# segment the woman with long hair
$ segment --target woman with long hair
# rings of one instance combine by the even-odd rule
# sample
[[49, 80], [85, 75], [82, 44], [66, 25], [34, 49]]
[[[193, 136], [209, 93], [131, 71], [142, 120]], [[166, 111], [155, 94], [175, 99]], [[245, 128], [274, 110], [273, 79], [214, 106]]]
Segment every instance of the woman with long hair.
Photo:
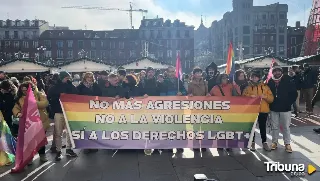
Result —
[[[14, 117], [18, 118], [22, 117], [22, 115], [27, 113], [22, 112], [25, 98], [29, 86], [31, 86], [33, 92], [35, 97], [38, 108], [40, 115], [40, 119], [41, 119], [44, 131], [46, 132], [50, 125], [48, 114], [46, 110], [47, 107], [49, 103], [47, 99], [45, 94], [39, 91], [38, 92], [35, 85], [31, 82], [23, 82], [20, 86], [18, 90], [16, 101], [16, 102], [12, 111]], [[48, 160], [45, 153], [45, 146], [41, 148], [40, 148], [38, 152], [41, 160], [43, 162], [49, 161]], [[31, 161], [30, 164], [32, 163]]]
[[136, 76], [132, 74], [130, 74], [125, 77], [122, 87], [123, 85], [124, 94], [123, 92], [124, 97], [128, 99], [131, 98], [139, 96], [142, 96], [140, 91], [137, 85], [138, 85], [138, 81]]
[[248, 81], [245, 73], [243, 70], [240, 69], [236, 71], [234, 75], [234, 80], [235, 84], [239, 86], [241, 93], [242, 94], [244, 90], [248, 85]]
[[80, 83], [77, 87], [78, 91], [78, 94], [82, 95], [93, 96], [101, 96], [101, 94], [102, 94], [99, 86], [96, 81], [93, 73], [91, 72], [88, 72], [84, 73], [83, 77]]

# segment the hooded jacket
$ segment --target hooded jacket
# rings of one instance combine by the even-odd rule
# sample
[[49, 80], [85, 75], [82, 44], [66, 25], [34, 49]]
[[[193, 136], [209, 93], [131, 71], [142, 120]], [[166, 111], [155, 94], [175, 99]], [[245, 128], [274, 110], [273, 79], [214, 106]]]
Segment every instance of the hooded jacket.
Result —
[[266, 113], [270, 112], [269, 104], [270, 104], [273, 102], [274, 98], [272, 93], [269, 87], [265, 84], [261, 82], [256, 85], [253, 84], [249, 82], [248, 86], [245, 88], [243, 92], [243, 96], [245, 96], [249, 97], [253, 95], [257, 96], [261, 96], [263, 95], [267, 97], [264, 99], [262, 99], [260, 106], [260, 113]]
[[[50, 126], [49, 118], [46, 109], [48, 107], [49, 103], [47, 99], [45, 94], [39, 91], [36, 91], [35, 89], [34, 93], [39, 111], [40, 115], [40, 118], [42, 122], [44, 130], [47, 130]], [[23, 106], [24, 104], [25, 96], [22, 96], [17, 102], [14, 106], [12, 110], [13, 115], [15, 116], [19, 113], [22, 113]]]

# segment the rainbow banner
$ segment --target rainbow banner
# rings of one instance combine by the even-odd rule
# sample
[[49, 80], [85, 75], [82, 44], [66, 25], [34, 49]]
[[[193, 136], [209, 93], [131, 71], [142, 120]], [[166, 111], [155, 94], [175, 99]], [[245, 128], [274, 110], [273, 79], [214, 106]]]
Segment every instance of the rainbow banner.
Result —
[[260, 109], [260, 98], [237, 97], [189, 97], [181, 96], [155, 97], [128, 99], [117, 99], [112, 98], [62, 94], [60, 98], [61, 103], [67, 123], [68, 130], [71, 136], [71, 140], [73, 148], [80, 149], [96, 148], [97, 149], [160, 149], [183, 148], [244, 148], [251, 144], [257, 117]]

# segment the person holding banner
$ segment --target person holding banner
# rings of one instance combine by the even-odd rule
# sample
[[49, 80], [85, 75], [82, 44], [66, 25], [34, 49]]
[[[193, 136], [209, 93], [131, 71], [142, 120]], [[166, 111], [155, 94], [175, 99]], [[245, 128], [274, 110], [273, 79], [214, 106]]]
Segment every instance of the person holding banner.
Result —
[[[262, 141], [263, 149], [267, 151], [271, 151], [271, 150], [268, 145], [267, 140], [266, 127], [266, 123], [268, 118], [268, 114], [270, 111], [269, 104], [273, 102], [274, 98], [272, 93], [270, 89], [267, 85], [262, 82], [260, 72], [258, 71], [252, 71], [250, 78], [249, 84], [245, 90], [243, 91], [243, 95], [245, 96], [254, 98], [259, 97], [261, 98], [260, 112], [258, 116], [258, 120], [257, 120], [259, 125], [260, 133]], [[250, 149], [251, 151], [255, 151], [255, 135]]]
[[135, 97], [142, 96], [141, 92], [138, 86], [137, 87], [138, 82], [136, 76], [132, 74], [129, 74], [128, 76], [127, 74], [123, 81], [122, 87], [124, 92], [124, 97], [127, 99], [133, 98]]
[[[229, 75], [227, 74], [220, 74], [220, 75], [217, 80], [218, 80], [217, 85], [213, 87], [211, 91], [210, 90], [210, 95], [213, 96], [239, 96], [241, 91], [240, 92], [240, 87], [237, 85], [233, 85], [235, 84], [230, 83], [229, 79]], [[225, 150], [230, 151], [231, 151], [231, 148], [228, 148]], [[217, 148], [220, 149], [222, 148]]]
[[[102, 93], [99, 86], [96, 82], [95, 77], [94, 79], [94, 74], [91, 72], [86, 72], [85, 74], [84, 72], [83, 78], [80, 83], [76, 88], [77, 88], [78, 92], [79, 95], [96, 96], [101, 96], [102, 94]], [[83, 153], [87, 154], [92, 152], [96, 152], [99, 150], [95, 149], [87, 149], [83, 151], [85, 152]]]
[[[46, 132], [50, 125], [48, 114], [46, 110], [46, 109], [49, 104], [45, 94], [42, 92], [37, 90], [35, 85], [31, 82], [25, 82], [20, 85], [17, 95], [17, 99], [15, 104], [12, 110], [14, 116], [18, 118], [22, 118], [22, 112], [25, 99], [29, 85], [31, 85], [32, 90], [34, 94], [39, 111], [40, 115], [40, 117], [44, 131]], [[40, 157], [40, 161], [44, 162], [48, 161], [48, 160], [45, 153], [45, 145], [38, 150], [38, 153]], [[32, 162], [28, 163], [31, 164]]]
[[[203, 70], [198, 67], [195, 67], [193, 70], [192, 80], [190, 82], [188, 86], [188, 96], [210, 96], [210, 94], [208, 92], [208, 82], [204, 80], [203, 76], [202, 78], [202, 74]], [[201, 152], [202, 151], [206, 151], [206, 148], [201, 148]], [[201, 126], [196, 124], [193, 126], [197, 126], [199, 127]], [[200, 151], [199, 149], [193, 149], [196, 151]]]
[[[64, 93], [71, 94], [77, 94], [78, 92], [76, 88], [72, 83], [71, 80], [71, 76], [68, 72], [64, 71], [63, 71], [59, 73], [59, 78], [58, 83], [48, 90], [48, 98], [51, 99], [51, 104], [54, 115], [55, 129], [54, 127], [55, 135], [54, 133], [55, 137], [54, 136], [56, 146], [57, 154], [55, 158], [56, 162], [61, 160], [62, 138], [63, 131], [66, 127], [66, 123], [60, 102], [60, 95]], [[69, 134], [67, 131], [67, 135], [66, 154], [67, 156], [76, 157], [77, 155], [71, 148], [71, 143]]]

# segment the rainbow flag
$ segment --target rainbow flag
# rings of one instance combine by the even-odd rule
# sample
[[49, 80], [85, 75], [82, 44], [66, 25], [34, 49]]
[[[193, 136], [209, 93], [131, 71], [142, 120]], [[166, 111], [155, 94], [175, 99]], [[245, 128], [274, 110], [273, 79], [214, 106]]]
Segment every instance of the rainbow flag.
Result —
[[[187, 148], [223, 148], [227, 147], [232, 148], [243, 148], [248, 146], [249, 140], [253, 135], [254, 125], [259, 113], [261, 99], [257, 98], [239, 97], [218, 97], [214, 96], [210, 97], [200, 96], [191, 97], [177, 96], [156, 97], [151, 96], [143, 99], [139, 98], [130, 100], [124, 100], [115, 102], [113, 98], [76, 95], [62, 94], [60, 98], [64, 114], [68, 123], [67, 126], [69, 133], [74, 136], [71, 139], [72, 146], [77, 149], [97, 148], [98, 149], [143, 149], [147, 148], [154, 149]], [[144, 138], [139, 138], [139, 133], [156, 134], [160, 132], [175, 134], [182, 131], [193, 131], [194, 133], [203, 132], [205, 137], [201, 140], [185, 140], [181, 139], [161, 140], [147, 140]], [[173, 101], [177, 102], [190, 101], [197, 102], [198, 106], [206, 102], [213, 107], [213, 102], [217, 102], [217, 106], [224, 104], [229, 104], [223, 111], [219, 108], [198, 109], [188, 109], [168, 107], [161, 109], [151, 108], [153, 104], [157, 104], [159, 108], [161, 102], [166, 102], [169, 104]], [[195, 120], [206, 119], [221, 119], [221, 123], [212, 124], [202, 123], [193, 124], [185, 123], [177, 123], [183, 120], [185, 116], [195, 116]], [[165, 122], [162, 124], [158, 122], [161, 115], [171, 116], [166, 120], [171, 120], [179, 121], [173, 123]], [[235, 134], [235, 132], [242, 133], [232, 139], [225, 139], [222, 135], [229, 134]], [[141, 106], [134, 109], [129, 105], [134, 105], [137, 103]], [[145, 120], [147, 122], [132, 122], [132, 120], [137, 121]], [[218, 135], [219, 139], [213, 139], [214, 135]], [[116, 107], [121, 104], [128, 107]], [[202, 118], [197, 119], [197, 115]]]
[[183, 74], [181, 65], [180, 54], [180, 53], [177, 54], [176, 65], [176, 77], [180, 80], [182, 80], [183, 76], [182, 78]]
[[10, 129], [7, 124], [5, 120], [3, 118], [1, 112], [0, 113], [0, 136], [0, 166], [3, 166], [9, 163], [13, 163], [15, 160], [16, 146], [16, 142], [14, 138], [11, 133]]
[[228, 52], [227, 58], [226, 69], [226, 74], [230, 75], [228, 76], [232, 78], [233, 78], [233, 76], [235, 72], [234, 57], [234, 53], [232, 44], [230, 41]]

